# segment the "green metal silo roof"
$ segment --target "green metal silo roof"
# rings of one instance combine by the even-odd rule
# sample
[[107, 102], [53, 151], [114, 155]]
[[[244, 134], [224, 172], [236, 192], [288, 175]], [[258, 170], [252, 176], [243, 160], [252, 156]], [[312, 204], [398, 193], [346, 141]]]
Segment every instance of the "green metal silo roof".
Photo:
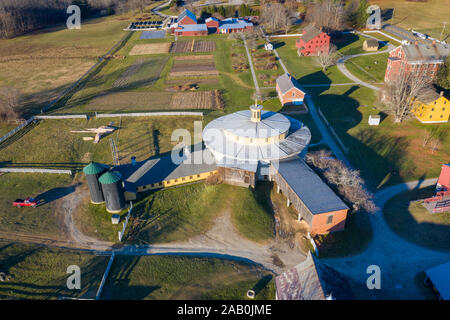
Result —
[[102, 184], [113, 184], [119, 182], [121, 179], [115, 174], [111, 172], [108, 172], [104, 174], [99, 178], [99, 182]]
[[83, 172], [87, 175], [92, 175], [97, 174], [104, 170], [106, 167], [106, 166], [95, 162], [91, 162], [90, 164], [83, 168]]

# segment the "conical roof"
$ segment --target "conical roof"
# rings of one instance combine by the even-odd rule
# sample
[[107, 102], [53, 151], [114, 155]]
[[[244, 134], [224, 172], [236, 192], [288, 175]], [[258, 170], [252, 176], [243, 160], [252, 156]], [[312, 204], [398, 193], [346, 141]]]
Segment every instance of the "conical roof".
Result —
[[99, 163], [93, 162], [90, 163], [90, 164], [83, 168], [83, 172], [87, 175], [92, 175], [97, 174], [104, 170], [106, 167], [106, 166]]
[[113, 184], [119, 182], [121, 179], [115, 174], [111, 172], [108, 172], [104, 174], [99, 178], [99, 182], [102, 184]]

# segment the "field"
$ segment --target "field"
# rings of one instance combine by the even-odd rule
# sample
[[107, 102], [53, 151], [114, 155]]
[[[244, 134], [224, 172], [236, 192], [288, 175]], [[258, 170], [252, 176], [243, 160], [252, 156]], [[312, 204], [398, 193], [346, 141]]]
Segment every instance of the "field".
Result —
[[214, 60], [210, 58], [208, 59], [201, 59], [202, 56], [197, 56], [196, 55], [197, 59], [183, 59], [181, 60], [175, 59], [171, 70], [169, 74], [169, 78], [174, 78], [197, 77], [213, 77], [218, 76], [218, 72], [216, 68]]
[[391, 199], [384, 208], [383, 213], [387, 222], [392, 229], [394, 231], [404, 238], [416, 244], [424, 246], [429, 248], [446, 251], [450, 251], [450, 217], [448, 213], [440, 213], [430, 214], [422, 205], [420, 200], [435, 195], [435, 186], [431, 186], [398, 195]]
[[[8, 173], [0, 175], [0, 232], [9, 232], [25, 234], [42, 235], [55, 239], [64, 238], [63, 216], [56, 213], [55, 209], [55, 201], [68, 194], [73, 193], [72, 178], [70, 175], [48, 174], [32, 174]], [[25, 198], [29, 196], [36, 197], [45, 201], [45, 204], [41, 205], [36, 208], [16, 208], [12, 206], [12, 202], [18, 198]]]
[[383, 82], [387, 64], [388, 53], [383, 53], [385, 54], [362, 56], [353, 58], [346, 61], [345, 65], [350, 72], [360, 79], [369, 83], [381, 83]]
[[173, 95], [170, 105], [170, 109], [176, 110], [177, 109], [223, 109], [220, 93], [216, 90], [217, 91], [203, 91], [184, 93], [177, 93]]
[[[443, 24], [450, 15], [450, 0], [438, 0], [416, 1], [392, 0], [370, 0], [369, 2], [380, 6], [382, 10], [394, 9], [393, 15], [391, 10], [389, 17], [388, 23], [395, 24], [407, 29], [412, 28], [417, 31], [425, 32], [438, 39], [442, 30]], [[444, 35], [449, 33], [447, 27]]]
[[21, 90], [22, 104], [20, 110], [27, 113], [39, 110], [45, 106], [67, 87], [77, 80], [92, 66], [97, 62], [99, 56], [103, 55], [124, 36], [122, 29], [127, 25], [126, 16], [112, 16], [110, 17], [89, 20], [84, 22], [81, 30], [69, 30], [61, 26], [35, 32], [9, 40], [0, 40], [0, 87], [13, 87]]
[[[96, 292], [100, 283], [102, 276], [108, 262], [108, 257], [96, 256], [90, 253], [83, 252], [67, 249], [49, 249], [38, 246], [3, 242], [0, 242], [0, 271], [5, 272], [11, 279], [0, 284], [0, 299], [30, 299], [35, 300], [50, 299], [55, 300], [61, 297], [92, 299], [95, 298]], [[70, 274], [65, 273], [69, 265], [79, 265], [81, 272], [81, 290], [69, 290], [66, 283]]]
[[129, 54], [130, 56], [139, 55], [159, 54], [168, 53], [170, 49], [171, 45], [171, 43], [152, 43], [148, 44], [143, 44], [135, 45], [131, 50]]
[[195, 53], [208, 52], [212, 52], [216, 50], [216, 44], [214, 41], [200, 40], [194, 40], [196, 39], [189, 41], [177, 41], [173, 43], [170, 49], [170, 53], [187, 53], [191, 52]]
[[271, 273], [257, 266], [241, 262], [211, 258], [200, 258], [177, 256], [153, 256], [137, 257], [117, 256], [112, 268], [105, 287], [103, 297], [107, 299], [147, 299], [156, 300], [205, 299], [242, 300], [246, 299], [246, 292], [251, 289], [255, 290], [257, 299], [274, 299], [275, 291], [273, 277]]
[[[321, 88], [312, 88], [308, 90], [313, 96], [316, 106], [320, 108], [345, 145], [349, 148], [348, 158], [355, 167], [359, 169], [369, 186], [373, 190], [389, 185], [412, 180], [438, 177], [442, 163], [447, 163], [450, 156], [450, 137], [443, 133], [449, 130], [450, 124], [433, 124], [433, 127], [441, 132], [441, 145], [438, 151], [434, 152], [428, 146], [423, 148], [423, 138], [430, 125], [422, 124], [414, 119], [405, 121], [397, 125], [390, 116], [375, 108], [376, 102], [376, 95], [371, 89], [355, 86], [339, 86], [341, 87]], [[367, 125], [369, 114], [381, 114], [382, 120], [381, 124], [376, 127]]]

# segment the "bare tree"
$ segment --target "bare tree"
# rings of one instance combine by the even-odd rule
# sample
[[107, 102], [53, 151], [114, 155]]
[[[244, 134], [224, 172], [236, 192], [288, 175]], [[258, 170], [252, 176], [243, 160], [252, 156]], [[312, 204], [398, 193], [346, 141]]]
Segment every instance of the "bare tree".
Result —
[[280, 3], [268, 3], [263, 6], [262, 11], [261, 20], [262, 18], [262, 23], [266, 29], [267, 29], [271, 32], [282, 30], [287, 31], [290, 26], [290, 16], [288, 10]]
[[396, 78], [385, 83], [380, 93], [379, 98], [380, 102], [385, 106], [387, 112], [393, 114], [395, 122], [400, 123], [409, 116], [417, 100], [422, 100], [427, 95], [428, 95], [431, 89], [431, 77], [429, 77], [425, 74], [421, 74], [418, 72], [401, 72]]
[[338, 55], [337, 48], [335, 45], [331, 44], [329, 47], [328, 51], [320, 51], [317, 57], [316, 58], [317, 63], [322, 67], [322, 71], [324, 72], [331, 66], [335, 65], [338, 59]]
[[20, 95], [19, 90], [12, 88], [0, 88], [0, 120], [5, 121], [18, 119], [18, 114], [16, 110], [19, 105], [19, 101]]
[[307, 161], [318, 170], [321, 175], [327, 182], [335, 187], [340, 195], [348, 202], [352, 205], [353, 209], [357, 211], [362, 209], [368, 212], [375, 212], [377, 208], [372, 199], [373, 197], [367, 190], [365, 186], [364, 181], [361, 177], [359, 171], [353, 170], [345, 165], [342, 161], [333, 158], [331, 152], [323, 150], [307, 154]]
[[338, 0], [325, 0], [318, 2], [316, 2], [307, 7], [306, 20], [315, 24], [319, 28], [321, 27], [328, 31], [343, 30], [345, 27], [347, 19], [347, 16], [345, 8], [345, 2]]

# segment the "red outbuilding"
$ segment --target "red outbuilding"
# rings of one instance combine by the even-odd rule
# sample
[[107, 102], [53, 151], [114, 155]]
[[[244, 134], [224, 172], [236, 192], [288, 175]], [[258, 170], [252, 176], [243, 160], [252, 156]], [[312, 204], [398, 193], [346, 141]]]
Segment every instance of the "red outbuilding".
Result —
[[188, 25], [197, 24], [197, 19], [194, 13], [186, 9], [178, 16], [177, 20], [177, 24], [180, 26], [181, 25]]
[[302, 91], [296, 79], [287, 73], [286, 73], [281, 76], [277, 78], [276, 85], [276, 90], [281, 103], [283, 106], [288, 105], [303, 105], [303, 101], [306, 93]]
[[299, 55], [304, 56], [315, 56], [321, 53], [328, 53], [330, 46], [330, 36], [325, 33], [321, 31], [321, 29], [315, 27], [314, 24], [310, 24], [303, 30], [303, 34], [296, 42], [297, 51]]

